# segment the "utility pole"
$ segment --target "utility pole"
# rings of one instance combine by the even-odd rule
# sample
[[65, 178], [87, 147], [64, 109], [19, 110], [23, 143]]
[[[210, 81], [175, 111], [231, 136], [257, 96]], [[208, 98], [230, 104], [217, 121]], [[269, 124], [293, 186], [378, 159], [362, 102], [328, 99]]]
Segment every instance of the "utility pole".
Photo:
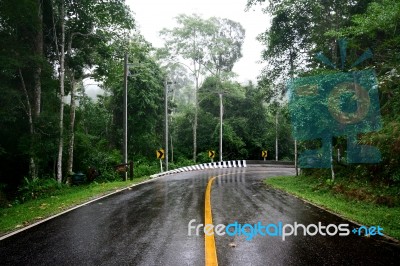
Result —
[[[123, 118], [123, 156], [124, 164], [127, 164], [128, 159], [127, 158], [127, 109], [127, 88], [128, 68], [128, 56], [126, 52], [124, 59], [124, 99]], [[124, 181], [127, 181], [127, 172], [125, 171]]]
[[[295, 169], [296, 176], [298, 176], [298, 157], [297, 144], [297, 140], [295, 135], [294, 138], [294, 145]], [[293, 82], [294, 72], [293, 52], [291, 50], [290, 53], [290, 69], [291, 82]]]
[[295, 148], [295, 152], [294, 150], [295, 154], [295, 164], [296, 176], [298, 176], [298, 172], [297, 157], [298, 157], [297, 154], [297, 139], [295, 139], [294, 142]]
[[276, 130], [275, 134], [276, 132], [275, 148], [276, 154], [276, 161], [278, 161], [278, 110], [276, 110], [276, 119], [275, 119], [276, 125], [275, 132]]
[[168, 170], [168, 159], [169, 147], [168, 142], [169, 144], [168, 123], [168, 83], [166, 78], [164, 84], [165, 103], [165, 168], [167, 172]]
[[223, 93], [221, 92], [219, 93], [220, 105], [220, 133], [219, 150], [219, 158], [221, 163], [223, 159], [222, 156], [222, 148], [223, 130], [223, 100], [222, 102]]
[[173, 143], [173, 139], [172, 137], [173, 133], [171, 133], [170, 136], [171, 152], [171, 161], [173, 164], [174, 160], [174, 152]]

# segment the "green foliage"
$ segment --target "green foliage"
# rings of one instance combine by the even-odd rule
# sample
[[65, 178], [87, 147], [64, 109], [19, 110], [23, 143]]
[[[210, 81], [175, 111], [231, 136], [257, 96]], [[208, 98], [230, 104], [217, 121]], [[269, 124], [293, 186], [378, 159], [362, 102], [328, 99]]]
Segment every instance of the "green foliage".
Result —
[[136, 163], [134, 169], [134, 176], [137, 177], [149, 176], [160, 172], [160, 165], [158, 161], [153, 162], [149, 162], [145, 161], [144, 162]]
[[227, 73], [231, 72], [234, 64], [242, 57], [241, 50], [245, 35], [245, 30], [239, 23], [228, 19], [212, 17], [208, 19], [204, 19], [200, 16], [196, 14], [190, 16], [181, 13], [176, 19], [179, 26], [172, 29], [164, 29], [159, 33], [166, 39], [166, 48], [164, 52], [169, 51], [169, 56], [173, 58], [179, 56], [185, 59], [191, 60], [194, 64], [191, 70], [197, 78], [202, 74], [209, 73], [213, 75], [218, 75], [221, 73]]
[[[291, 77], [301, 77], [331, 74], [335, 71], [315, 61], [315, 53], [321, 51], [331, 60], [333, 64], [340, 65], [340, 50], [337, 44], [337, 39], [344, 37], [348, 39], [348, 46], [346, 60], [344, 64], [345, 71], [349, 70], [353, 71], [373, 68], [377, 74], [380, 103], [383, 125], [381, 131], [359, 135], [359, 144], [376, 146], [382, 152], [382, 163], [374, 165], [347, 165], [344, 160], [335, 165], [335, 171], [338, 176], [347, 176], [364, 180], [372, 180], [393, 186], [397, 184], [400, 165], [397, 154], [400, 150], [399, 139], [399, 99], [400, 71], [399, 67], [400, 57], [399, 35], [400, 23], [400, 8], [398, 0], [338, 1], [317, 1], [313, 0], [295, 1], [291, 0], [275, 1], [249, 0], [247, 8], [254, 7], [259, 4], [264, 7], [264, 12], [273, 17], [271, 27], [258, 37], [265, 46], [263, 57], [267, 65], [260, 79], [260, 84], [266, 91], [266, 100], [277, 98], [287, 90], [283, 82]], [[351, 68], [351, 66], [369, 47], [373, 52], [373, 58]], [[346, 149], [346, 136], [334, 139], [335, 150], [339, 148], [344, 153]], [[311, 145], [318, 146], [318, 140], [306, 143], [299, 142], [299, 151]], [[306, 114], [303, 117], [305, 128], [309, 127], [312, 117]], [[314, 106], [301, 102], [302, 107], [311, 110]], [[326, 127], [319, 125], [317, 131]], [[318, 169], [307, 173], [318, 173]]]
[[324, 33], [334, 29], [339, 29], [349, 24], [351, 20], [351, 15], [361, 13], [365, 10], [366, 4], [371, 1], [349, 1], [345, 0], [331, 1], [306, 0], [298, 1], [294, 0], [270, 1], [267, 3], [261, 0], [248, 0], [248, 8], [259, 3], [264, 7], [263, 11], [272, 17], [272, 26], [258, 37], [259, 41], [265, 45], [265, 50], [263, 53], [263, 59], [268, 63], [263, 72], [261, 77], [275, 84], [282, 84], [293, 75], [295, 76], [309, 71], [316, 66], [314, 56], [316, 52], [322, 51], [331, 58], [335, 64], [339, 59], [339, 54], [336, 48], [336, 38], [330, 35], [325, 35]]
[[[59, 106], [60, 100], [58, 96], [59, 78], [57, 71], [60, 65], [59, 51], [62, 44], [66, 50], [66, 93], [68, 94], [72, 81], [79, 82], [90, 74], [83, 69], [92, 69], [97, 79], [102, 78], [101, 66], [108, 60], [119, 61], [115, 54], [121, 49], [114, 44], [120, 43], [123, 38], [127, 39], [126, 32], [135, 27], [133, 16], [123, 1], [84, 0], [80, 1], [42, 1], [26, 0], [17, 2], [9, 0], [0, 1], [0, 41], [2, 45], [0, 52], [1, 69], [0, 74], [0, 85], [2, 92], [0, 99], [0, 140], [0, 183], [7, 183], [11, 192], [22, 183], [24, 176], [53, 176], [56, 164], [59, 136]], [[107, 106], [102, 108], [101, 104], [91, 103], [92, 113], [78, 110], [77, 123], [84, 122], [82, 127], [77, 126], [78, 134], [88, 128], [92, 129], [88, 136], [81, 135], [77, 137], [80, 147], [75, 153], [76, 167], [84, 172], [89, 163], [101, 164], [105, 162], [107, 168], [117, 159], [113, 147], [108, 145], [111, 133], [111, 114]], [[65, 22], [65, 43], [62, 42], [60, 25]], [[27, 173], [31, 162], [35, 163], [36, 173]], [[65, 17], [60, 17], [62, 5], [65, 9]], [[65, 146], [69, 136], [65, 136]], [[67, 105], [65, 113], [70, 110]], [[92, 154], [98, 154], [96, 159]], [[111, 155], [107, 154], [111, 149]]]
[[360, 36], [367, 35], [375, 38], [377, 33], [383, 31], [394, 35], [398, 29], [400, 18], [400, 2], [396, 0], [382, 0], [378, 1], [371, 2], [366, 10], [364, 14], [357, 14], [352, 17], [352, 21], [353, 25], [339, 30], [331, 30], [325, 35], [329, 35], [337, 37], [350, 36]]
[[6, 187], [8, 187], [4, 184], [1, 184], [0, 182], [0, 208], [7, 206], [8, 202], [7, 196], [5, 192], [6, 191]]
[[288, 192], [313, 203], [328, 209], [343, 216], [367, 226], [379, 224], [384, 228], [386, 234], [394, 237], [400, 240], [400, 225], [397, 218], [400, 214], [400, 207], [399, 188], [389, 187], [363, 181], [352, 180], [347, 177], [341, 178], [337, 178], [334, 184], [327, 184], [324, 176], [315, 176], [299, 176], [275, 177], [266, 179], [265, 183], [274, 187]]
[[394, 182], [399, 183], [400, 183], [400, 171], [398, 171], [392, 175], [391, 178]]
[[[238, 158], [247, 158], [248, 156], [247, 151], [245, 148], [245, 143], [241, 137], [235, 132], [232, 126], [231, 127], [232, 122], [227, 121], [223, 126], [223, 159], [226, 160], [230, 160]], [[214, 133], [214, 137], [215, 139], [219, 135], [219, 131], [215, 129]]]
[[228, 19], [216, 18], [214, 17], [209, 19], [213, 26], [213, 30], [210, 35], [212, 35], [211, 42], [206, 46], [209, 50], [208, 58], [206, 60], [206, 66], [208, 70], [217, 75], [221, 73], [227, 73], [231, 72], [235, 63], [242, 57], [241, 48], [244, 41], [245, 35], [245, 31], [241, 24], [237, 22]]
[[[199, 90], [200, 107], [199, 116], [198, 138], [199, 156], [199, 162], [209, 162], [207, 151], [212, 150], [219, 151], [220, 110], [219, 95], [213, 92], [219, 87], [224, 89], [223, 102], [223, 159], [227, 160], [232, 159], [261, 159], [260, 155], [262, 150], [269, 149], [271, 156], [275, 151], [275, 130], [276, 124], [274, 112], [278, 109], [279, 115], [278, 114], [279, 123], [278, 127], [279, 145], [279, 156], [292, 157], [293, 142], [290, 135], [286, 133], [290, 130], [287, 108], [272, 105], [268, 106], [264, 103], [264, 90], [260, 87], [256, 87], [252, 84], [245, 86], [239, 84], [235, 82], [228, 81], [220, 82], [216, 77], [208, 77]], [[179, 139], [179, 142], [173, 144], [175, 152], [189, 157], [191, 152], [190, 147], [192, 141], [190, 123], [193, 113], [193, 108], [181, 109], [179, 114], [174, 115], [173, 123], [174, 131], [174, 135], [173, 139]]]
[[[200, 152], [198, 155], [198, 163], [209, 163], [211, 160], [208, 155], [208, 151], [203, 151], [205, 152]], [[218, 153], [217, 151], [216, 158], [214, 158], [214, 160], [218, 157]]]
[[42, 178], [36, 177], [32, 179], [24, 177], [24, 181], [18, 190], [20, 194], [19, 195], [20, 199], [22, 202], [30, 200], [35, 199], [46, 197], [56, 194], [64, 185], [58, 183], [55, 179], [51, 178]]
[[[279, 141], [279, 157], [290, 159], [293, 155], [293, 142], [287, 108], [281, 98], [286, 89], [284, 81], [289, 77], [332, 73], [312, 59], [316, 51], [322, 51], [335, 63], [339, 62], [339, 51], [336, 47], [336, 38], [343, 35], [349, 39], [348, 66], [367, 48], [371, 48], [375, 55], [373, 61], [364, 62], [359, 68], [374, 68], [378, 76], [383, 122], [382, 131], [361, 136], [360, 144], [375, 145], [382, 151], [383, 161], [380, 165], [358, 166], [335, 165], [338, 176], [357, 176], [391, 185], [399, 183], [400, 119], [398, 114], [400, 99], [399, 4], [397, 0], [351, 1], [284, 0], [278, 1], [248, 0], [248, 6], [260, 3], [272, 17], [272, 25], [258, 38], [265, 46], [263, 57], [268, 63], [257, 85], [242, 85], [230, 80], [232, 68], [242, 55], [241, 50], [245, 34], [243, 27], [238, 23], [227, 19], [215, 18], [204, 19], [197, 15], [181, 15], [177, 17], [177, 27], [162, 31], [168, 50], [158, 51], [158, 58], [190, 59], [191, 65], [175, 64], [168, 66], [169, 78], [178, 83], [170, 86], [170, 129], [174, 150], [174, 161], [170, 168], [193, 164], [188, 158], [192, 157], [194, 139], [192, 133], [198, 129], [197, 136], [199, 162], [209, 162], [207, 150], [219, 150], [219, 93], [223, 92], [223, 140], [224, 159], [260, 159], [260, 150], [268, 149], [271, 157], [274, 153], [276, 129]], [[7, 183], [10, 191], [20, 185], [20, 192], [24, 199], [39, 197], [45, 193], [52, 193], [52, 183], [46, 179], [23, 179], [28, 173], [29, 159], [34, 157], [39, 176], [54, 176], [58, 145], [59, 99], [56, 91], [59, 81], [54, 71], [59, 65], [59, 47], [61, 39], [60, 22], [66, 22], [66, 49], [71, 48], [66, 58], [67, 73], [66, 90], [68, 94], [72, 80], [78, 82], [86, 76], [85, 68], [93, 69], [92, 76], [106, 93], [95, 101], [83, 94], [76, 97], [79, 102], [76, 113], [74, 171], [86, 172], [89, 166], [97, 168], [102, 174], [98, 181], [117, 180], [121, 178], [114, 170], [114, 166], [122, 162], [121, 149], [122, 136], [123, 58], [127, 52], [131, 64], [128, 82], [128, 158], [135, 160], [135, 176], [149, 175], [159, 171], [159, 163], [154, 158], [154, 150], [164, 146], [164, 111], [163, 107], [165, 72], [156, 60], [154, 48], [137, 33], [128, 37], [127, 32], [135, 27], [134, 20], [124, 1], [42, 1], [26, 0], [22, 1], [0, 0], [0, 59], [2, 63], [0, 73], [0, 141], [0, 183]], [[31, 130], [29, 120], [29, 106], [36, 102], [37, 70], [40, 69], [41, 104], [39, 116], [34, 115]], [[345, 149], [344, 139], [338, 137], [335, 141], [336, 148]], [[59, 19], [60, 3], [65, 5], [67, 17]], [[37, 51], [39, 34], [43, 32], [43, 51]], [[192, 73], [195, 77], [196, 87], [190, 85]], [[211, 75], [201, 85], [201, 80], [207, 73]], [[43, 11], [43, 21], [37, 16]], [[300, 149], [309, 144], [300, 143]]]
[[[166, 46], [173, 50], [173, 54], [179, 55], [186, 59], [190, 59], [194, 61], [198, 64], [201, 64], [203, 58], [205, 58], [205, 54], [202, 48], [208, 44], [208, 37], [213, 30], [214, 25], [208, 20], [204, 20], [198, 15], [189, 16], [189, 15], [182, 14], [175, 18], [179, 26], [171, 30], [167, 29], [163, 29], [160, 33], [163, 37], [164, 35], [167, 40]], [[193, 39], [192, 41], [191, 36]]]
[[95, 102], [86, 96], [82, 96], [80, 103], [81, 103], [77, 111], [77, 130], [75, 134], [75, 171], [87, 172], [88, 167], [94, 167], [101, 172], [101, 177], [105, 180], [113, 180], [117, 177], [114, 176], [114, 166], [121, 163], [122, 158], [121, 153], [112, 146], [111, 147], [108, 140], [111, 136], [111, 125], [112, 116], [108, 108], [109, 103], [109, 99], [103, 97], [96, 102]]
[[76, 136], [76, 143], [75, 154], [76, 152], [75, 161], [76, 161], [75, 166], [76, 171], [81, 171], [85, 173], [89, 167], [93, 167], [100, 171], [101, 175], [98, 180], [106, 180], [111, 181], [119, 179], [114, 170], [115, 165], [121, 164], [122, 158], [120, 151], [114, 149], [110, 149], [106, 140], [100, 138], [96, 136], [80, 133], [82, 132], [77, 132], [75, 138]]
[[332, 179], [326, 179], [326, 184], [330, 187], [332, 187], [334, 184], [334, 180]]
[[2, 234], [30, 224], [51, 216], [88, 201], [112, 192], [126, 188], [134, 184], [145, 181], [148, 178], [139, 178], [132, 181], [109, 182], [103, 183], [92, 182], [94, 183], [77, 186], [70, 187], [66, 186], [62, 186], [56, 195], [51, 195], [33, 200], [24, 202], [20, 204], [10, 204], [4, 208], [0, 208], [0, 233]]
[[[137, 35], [138, 38], [130, 44], [128, 52], [129, 59], [132, 64], [128, 81], [128, 144], [129, 142], [128, 153], [130, 158], [143, 155], [149, 158], [154, 157], [154, 150], [159, 147], [162, 141], [162, 135], [163, 101], [163, 91], [164, 75], [160, 68], [150, 54], [153, 50], [150, 44]], [[110, 140], [113, 146], [117, 147], [121, 147], [123, 122], [123, 89], [121, 85], [123, 82], [121, 74], [123, 71], [122, 64], [111, 59], [104, 67], [108, 71], [104, 81], [105, 89], [110, 95], [109, 110], [112, 114], [112, 125], [110, 133]]]
[[[193, 161], [189, 159], [185, 156], [186, 157], [181, 156], [177, 157], [178, 156], [174, 155], [174, 161], [169, 163], [169, 168], [170, 170], [180, 168], [186, 166], [188, 166], [193, 165]], [[203, 162], [204, 156], [200, 156], [202, 157], [198, 159], [201, 160], [197, 163]]]

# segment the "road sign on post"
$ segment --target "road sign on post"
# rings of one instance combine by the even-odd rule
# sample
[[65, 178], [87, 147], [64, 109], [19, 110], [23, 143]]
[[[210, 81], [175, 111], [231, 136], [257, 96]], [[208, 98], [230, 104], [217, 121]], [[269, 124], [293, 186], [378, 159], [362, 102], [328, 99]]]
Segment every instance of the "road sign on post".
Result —
[[211, 150], [210, 151], [209, 149], [208, 154], [210, 158], [214, 158], [215, 156], [215, 151]]
[[163, 172], [162, 160], [164, 159], [164, 155], [165, 155], [164, 149], [160, 149], [156, 151], [157, 160], [158, 159], [160, 159], [160, 164], [161, 172]]
[[209, 158], [211, 158], [211, 162], [213, 162], [213, 158], [215, 157], [215, 151], [213, 150], [209, 150], [208, 153]]
[[267, 155], [268, 157], [268, 151], [267, 150], [263, 150], [262, 152], [262, 156], [264, 159], [265, 162]]
[[164, 154], [164, 149], [159, 149], [161, 150], [157, 150], [156, 153], [157, 159], [164, 159], [165, 153]]

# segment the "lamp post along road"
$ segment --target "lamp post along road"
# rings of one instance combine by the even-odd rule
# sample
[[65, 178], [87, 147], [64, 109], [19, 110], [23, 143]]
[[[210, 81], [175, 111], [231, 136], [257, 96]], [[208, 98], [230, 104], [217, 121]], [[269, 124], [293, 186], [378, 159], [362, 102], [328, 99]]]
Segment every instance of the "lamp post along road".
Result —
[[275, 135], [276, 133], [275, 146], [275, 153], [276, 161], [278, 161], [278, 109], [276, 112], [275, 123], [276, 121]]
[[[124, 99], [123, 118], [123, 156], [124, 164], [127, 164], [128, 159], [127, 158], [127, 88], [128, 68], [128, 56], [129, 55], [125, 54], [124, 61]], [[127, 178], [127, 173], [125, 170], [125, 174], [124, 179], [126, 182]]]
[[220, 105], [220, 133], [219, 150], [219, 158], [221, 163], [223, 159], [222, 156], [222, 147], [223, 129], [223, 100], [222, 102], [223, 93], [219, 93]]
[[168, 161], [169, 147], [168, 143], [169, 143], [168, 122], [168, 83], [166, 79], [164, 83], [165, 102], [165, 168], [167, 172], [168, 170]]
[[[299, 173], [298, 168], [298, 155], [297, 142], [296, 135], [294, 132], [294, 148], [295, 172], [295, 173], [297, 177]], [[293, 53], [294, 52], [290, 51], [289, 64], [290, 62], [290, 76], [292, 82], [294, 78], [294, 72]], [[295, 131], [296, 133], [296, 130]]]

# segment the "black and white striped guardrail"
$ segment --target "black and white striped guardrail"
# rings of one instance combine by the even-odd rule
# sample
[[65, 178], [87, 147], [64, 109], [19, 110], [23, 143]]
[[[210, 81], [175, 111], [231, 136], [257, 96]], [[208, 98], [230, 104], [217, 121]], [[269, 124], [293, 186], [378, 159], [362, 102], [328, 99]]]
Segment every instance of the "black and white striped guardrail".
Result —
[[243, 168], [247, 167], [247, 165], [246, 160], [237, 160], [235, 161], [227, 161], [208, 163], [201, 164], [189, 166], [182, 167], [177, 169], [171, 170], [164, 172], [156, 174], [150, 176], [151, 178], [155, 178], [161, 176], [178, 173], [198, 170], [213, 169], [229, 168], [236, 167]]

